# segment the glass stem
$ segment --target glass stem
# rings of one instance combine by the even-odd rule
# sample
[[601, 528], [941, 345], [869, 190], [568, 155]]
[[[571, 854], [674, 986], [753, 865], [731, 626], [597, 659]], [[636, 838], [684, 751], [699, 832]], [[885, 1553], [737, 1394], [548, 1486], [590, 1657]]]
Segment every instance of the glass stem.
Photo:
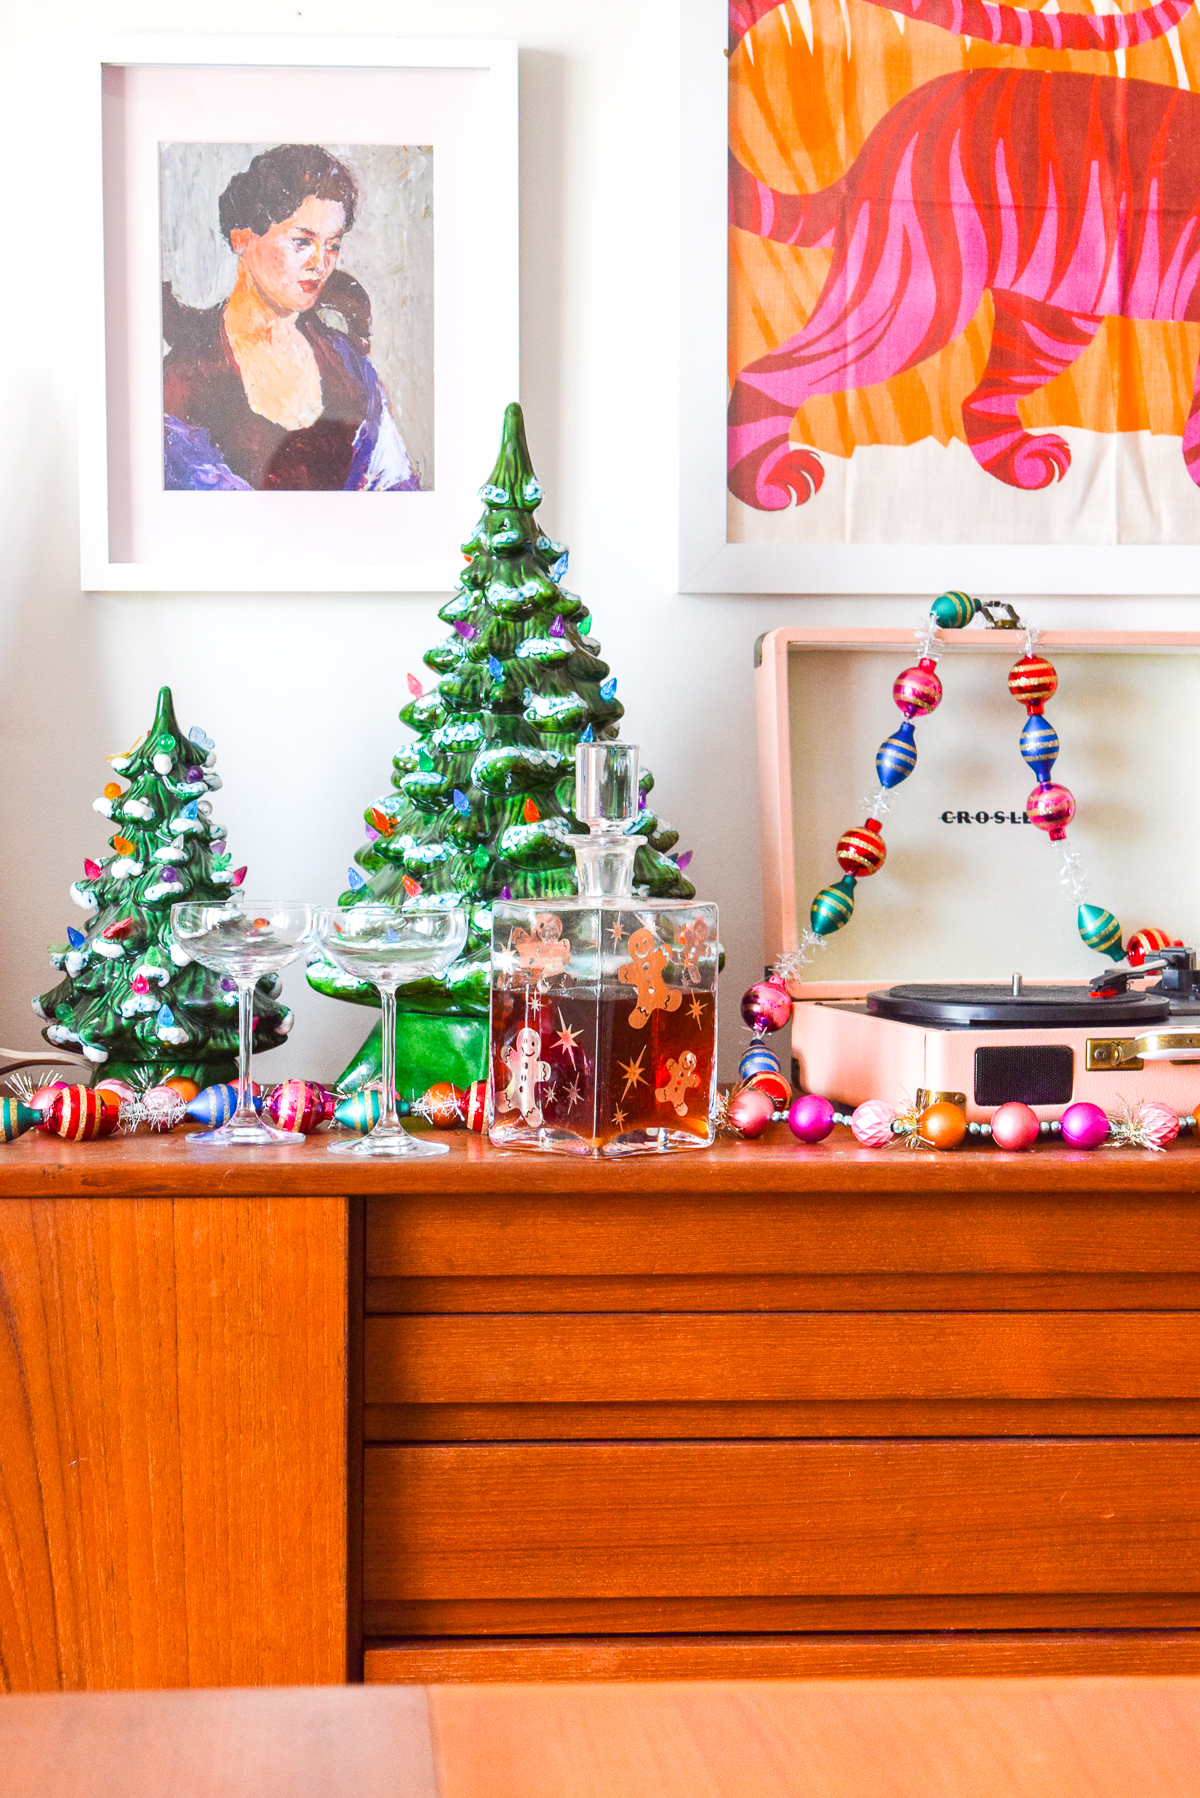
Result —
[[382, 1080], [382, 1106], [377, 1128], [393, 1127], [397, 1129], [401, 1128], [397, 1107], [396, 1078], [396, 990], [394, 986], [381, 988], [382, 1028], [381, 1062]]
[[253, 1105], [251, 1072], [252, 1066], [253, 1006], [254, 979], [239, 982], [238, 989], [239, 1050], [238, 1101], [235, 1120], [256, 1122], [258, 1117]]

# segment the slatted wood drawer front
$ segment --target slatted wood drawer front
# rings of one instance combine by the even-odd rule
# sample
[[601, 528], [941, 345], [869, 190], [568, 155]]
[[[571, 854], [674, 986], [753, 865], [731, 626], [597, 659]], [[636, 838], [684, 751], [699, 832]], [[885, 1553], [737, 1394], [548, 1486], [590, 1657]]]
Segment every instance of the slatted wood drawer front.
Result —
[[432, 1606], [467, 1601], [645, 1600], [1000, 1597], [1062, 1595], [1172, 1595], [1200, 1593], [1200, 1446], [1195, 1439], [1103, 1441], [490, 1444], [367, 1448], [365, 1459], [365, 1590], [369, 1634], [377, 1632], [386, 1602]]
[[1096, 1312], [916, 1313], [565, 1314], [373, 1317], [365, 1322], [367, 1440], [528, 1437], [744, 1435], [1186, 1433], [1200, 1429], [1200, 1330], [1191, 1312]]

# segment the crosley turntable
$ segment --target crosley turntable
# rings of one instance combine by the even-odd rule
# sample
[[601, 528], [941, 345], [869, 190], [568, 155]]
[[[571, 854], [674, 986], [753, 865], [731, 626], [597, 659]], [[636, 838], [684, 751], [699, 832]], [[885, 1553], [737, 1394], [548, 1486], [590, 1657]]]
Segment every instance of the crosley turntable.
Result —
[[[921, 762], [888, 817], [889, 876], [860, 889], [853, 922], [790, 986], [794, 996], [793, 1052], [802, 1086], [849, 1106], [877, 1097], [915, 1100], [919, 1093], [957, 1098], [972, 1121], [985, 1121], [1001, 1103], [1020, 1099], [1047, 1120], [1082, 1098], [1115, 1112], [1151, 1097], [1192, 1113], [1200, 1088], [1200, 980], [1191, 948], [1165, 947], [1136, 966], [1103, 964], [1073, 934], [1041, 833], [1025, 826], [1027, 775], [1012, 750], [1013, 722], [1003, 671], [1021, 652], [1011, 631], [938, 631], [948, 698], [934, 720], [922, 719]], [[1062, 731], [1064, 772], [1080, 802], [1074, 827], [1103, 896], [1131, 930], [1156, 923], [1200, 941], [1200, 861], [1178, 824], [1195, 811], [1182, 734], [1200, 710], [1200, 637], [1182, 633], [1045, 633], [1038, 644], [1062, 672], [1055, 717]], [[810, 895], [827, 878], [830, 840], [861, 812], [873, 753], [889, 714], [873, 698], [915, 655], [909, 632], [787, 629], [762, 638], [757, 678], [763, 787], [767, 947], [772, 961], [801, 942]], [[1155, 770], [1153, 783], [1137, 770], [1142, 757]]]

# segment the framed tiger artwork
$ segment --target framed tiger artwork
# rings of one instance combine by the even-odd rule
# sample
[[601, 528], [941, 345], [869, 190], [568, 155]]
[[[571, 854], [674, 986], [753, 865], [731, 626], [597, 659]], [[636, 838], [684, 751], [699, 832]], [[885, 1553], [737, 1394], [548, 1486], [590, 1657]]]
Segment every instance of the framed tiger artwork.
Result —
[[[917, 592], [950, 585], [1013, 593], [1195, 593], [1200, 582], [1200, 18], [1190, 0], [1048, 0], [720, 0], [696, 0], [710, 37], [684, 24], [684, 228], [726, 277], [685, 281], [682, 581], [688, 591]], [[714, 358], [724, 349], [718, 427], [716, 375], [693, 378], [700, 354]]]

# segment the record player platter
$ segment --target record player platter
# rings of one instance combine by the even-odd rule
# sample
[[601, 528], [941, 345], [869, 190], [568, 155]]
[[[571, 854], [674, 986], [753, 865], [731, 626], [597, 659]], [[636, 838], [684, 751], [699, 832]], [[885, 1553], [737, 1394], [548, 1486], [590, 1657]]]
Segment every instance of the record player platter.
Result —
[[878, 1016], [905, 1023], [950, 1028], [1016, 1028], [1032, 1029], [1129, 1027], [1137, 1031], [1168, 1020], [1172, 1014], [1169, 1000], [1161, 994], [1123, 992], [1102, 998], [1083, 985], [1033, 985], [1016, 990], [1006, 985], [908, 984], [871, 992], [866, 1001], [868, 1010]]

